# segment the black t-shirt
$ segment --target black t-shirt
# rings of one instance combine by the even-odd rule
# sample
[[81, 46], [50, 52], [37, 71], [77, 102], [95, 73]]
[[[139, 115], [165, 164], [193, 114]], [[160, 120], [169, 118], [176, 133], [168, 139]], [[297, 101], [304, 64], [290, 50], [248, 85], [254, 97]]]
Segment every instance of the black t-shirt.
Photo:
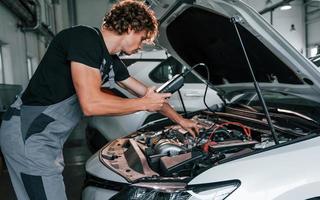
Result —
[[102, 87], [112, 88], [115, 82], [124, 80], [128, 78], [129, 74], [126, 67], [122, 62], [117, 55], [110, 55], [101, 37], [98, 29], [85, 26], [77, 26], [63, 30], [57, 34], [51, 42], [45, 54], [22, 96], [22, 100], [25, 105], [49, 105], [57, 103], [75, 94], [75, 89], [73, 85], [71, 73], [71, 61], [75, 61], [100, 70], [102, 81]]

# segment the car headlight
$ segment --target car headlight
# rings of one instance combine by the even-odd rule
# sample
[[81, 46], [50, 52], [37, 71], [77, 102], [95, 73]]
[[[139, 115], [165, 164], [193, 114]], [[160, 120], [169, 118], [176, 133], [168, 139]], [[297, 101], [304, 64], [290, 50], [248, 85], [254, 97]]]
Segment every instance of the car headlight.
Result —
[[233, 181], [228, 181], [213, 183], [195, 185], [191, 185], [187, 186], [186, 183], [168, 182], [146, 182], [133, 184], [121, 191], [110, 199], [113, 200], [118, 200], [122, 199], [135, 200], [151, 200], [155, 199], [160, 200], [223, 200], [239, 187], [241, 181], [235, 180], [231, 180]]
[[139, 183], [133, 184], [121, 191], [110, 199], [113, 200], [118, 200], [122, 199], [135, 200], [155, 200], [153, 199], [162, 200], [187, 200], [191, 195], [185, 190], [186, 186], [186, 183], [174, 182], [143, 182]]
[[188, 185], [186, 189], [187, 191], [191, 196], [192, 197], [188, 199], [191, 200], [221, 200], [225, 199], [240, 186], [241, 182], [238, 180], [232, 180], [228, 181], [210, 183], [193, 185]]

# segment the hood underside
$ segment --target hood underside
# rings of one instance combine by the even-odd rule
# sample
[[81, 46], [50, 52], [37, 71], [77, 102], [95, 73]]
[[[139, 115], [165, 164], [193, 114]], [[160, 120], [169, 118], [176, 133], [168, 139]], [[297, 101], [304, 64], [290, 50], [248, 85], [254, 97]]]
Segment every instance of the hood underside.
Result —
[[[202, 62], [207, 64], [212, 72], [210, 79], [213, 84], [217, 85], [227, 83], [231, 83], [252, 82], [252, 80], [246, 59], [234, 26], [230, 19], [228, 18], [200, 8], [191, 7], [186, 10], [167, 27], [167, 33], [169, 41], [181, 58], [191, 65]], [[238, 26], [239, 31], [258, 82], [273, 82], [276, 78], [279, 83], [302, 84], [302, 82], [297, 75], [272, 53], [255, 37], [248, 31], [241, 26]], [[198, 72], [206, 77], [204, 69], [198, 68]]]
[[[226, 88], [225, 92], [233, 91], [232, 87], [235, 86], [239, 89], [252, 88], [254, 86], [242, 83], [253, 83], [253, 78], [251, 75], [249, 65], [246, 59], [244, 51], [245, 50], [253, 70], [256, 80], [262, 84], [262, 89], [270, 89], [295, 94], [309, 98], [318, 99], [320, 94], [319, 73], [312, 66], [311, 62], [298, 52], [255, 11], [240, 1], [230, 1], [212, 0], [206, 1], [198, 0], [198, 1], [176, 4], [165, 14], [161, 18], [159, 43], [164, 47], [175, 57], [183, 63], [192, 66], [198, 63], [204, 63], [209, 67], [210, 73], [210, 82], [223, 90]], [[207, 79], [207, 72], [205, 68], [198, 67], [194, 69], [204, 78]], [[233, 17], [241, 19], [234, 24], [231, 20]], [[244, 48], [242, 48], [239, 36], [240, 35]], [[238, 36], [235, 25], [239, 32]]]

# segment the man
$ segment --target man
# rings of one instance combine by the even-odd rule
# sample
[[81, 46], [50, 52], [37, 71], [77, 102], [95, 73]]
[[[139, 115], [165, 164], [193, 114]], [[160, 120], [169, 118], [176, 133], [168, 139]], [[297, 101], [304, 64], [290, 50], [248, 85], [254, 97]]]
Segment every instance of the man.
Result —
[[[133, 113], [139, 111], [158, 111], [180, 125], [191, 134], [195, 135], [198, 129], [195, 123], [178, 115], [167, 103], [170, 94], [159, 94], [154, 92], [154, 87], [148, 88], [138, 81], [128, 75], [128, 71], [116, 54], [121, 52], [127, 54], [133, 54], [141, 48], [141, 44], [146, 41], [152, 42], [157, 33], [157, 21], [151, 10], [141, 2], [130, 0], [125, 0], [115, 5], [110, 12], [105, 16], [101, 30], [84, 26], [77, 26], [62, 31], [53, 39], [28, 86], [20, 98], [13, 103], [4, 117], [0, 135], [0, 143], [15, 191], [18, 199], [48, 199], [61, 200], [66, 198], [62, 174], [64, 166], [62, 152], [62, 147], [68, 136], [84, 114], [85, 116], [102, 115], [121, 115]], [[136, 94], [139, 98], [131, 99], [124, 99], [101, 91], [101, 85], [112, 88], [115, 83]]]

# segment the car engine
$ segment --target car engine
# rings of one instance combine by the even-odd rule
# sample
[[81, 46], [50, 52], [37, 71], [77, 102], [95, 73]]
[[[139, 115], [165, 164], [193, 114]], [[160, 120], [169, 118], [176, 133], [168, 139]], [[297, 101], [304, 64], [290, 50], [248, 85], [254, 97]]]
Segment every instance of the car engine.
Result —
[[[226, 107], [224, 112], [217, 112], [203, 111], [192, 114], [191, 119], [197, 123], [199, 127], [199, 133], [195, 138], [190, 134], [179, 126], [171, 124], [168, 120], [161, 121], [149, 125], [126, 137], [120, 138], [110, 143], [103, 148], [100, 153], [100, 159], [103, 164], [124, 177], [130, 182], [143, 179], [168, 179], [172, 178], [185, 179], [191, 178], [214, 166], [230, 160], [254, 153], [271, 147], [275, 145], [267, 123], [264, 114], [253, 109], [242, 107]], [[319, 125], [317, 122], [308, 120], [292, 115], [271, 114], [272, 120], [278, 136], [280, 144], [308, 135], [313, 130], [319, 129]]]

